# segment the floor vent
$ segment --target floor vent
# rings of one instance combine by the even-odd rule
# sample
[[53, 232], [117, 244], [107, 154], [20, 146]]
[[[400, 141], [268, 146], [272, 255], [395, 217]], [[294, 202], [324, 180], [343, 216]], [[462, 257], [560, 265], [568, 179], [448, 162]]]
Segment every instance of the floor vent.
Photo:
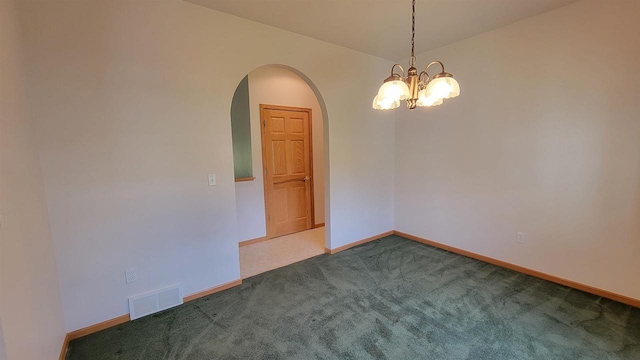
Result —
[[132, 320], [154, 313], [179, 305], [183, 303], [182, 291], [180, 285], [176, 285], [130, 297], [129, 298], [130, 319]]

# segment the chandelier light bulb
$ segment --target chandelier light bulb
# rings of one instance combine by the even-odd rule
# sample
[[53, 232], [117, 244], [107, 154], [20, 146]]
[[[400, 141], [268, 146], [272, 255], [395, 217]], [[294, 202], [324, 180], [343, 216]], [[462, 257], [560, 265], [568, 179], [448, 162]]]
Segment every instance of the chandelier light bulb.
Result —
[[410, 91], [408, 85], [404, 81], [400, 80], [392, 80], [384, 83], [380, 88], [378, 93], [378, 97], [389, 99], [393, 101], [400, 100], [406, 100], [410, 95]]
[[397, 108], [400, 104], [400, 100], [395, 100], [378, 96], [376, 96], [373, 101], [373, 108], [377, 110], [388, 110]]
[[438, 77], [432, 80], [427, 86], [426, 91], [426, 95], [442, 99], [447, 99], [455, 97], [460, 94], [460, 90], [459, 86], [457, 82], [453, 77], [448, 76], [446, 77]]
[[417, 103], [416, 105], [419, 106], [424, 107], [424, 106], [428, 107], [440, 105], [443, 103], [443, 99], [432, 96], [427, 95], [427, 93], [426, 89], [424, 89], [419, 92]]

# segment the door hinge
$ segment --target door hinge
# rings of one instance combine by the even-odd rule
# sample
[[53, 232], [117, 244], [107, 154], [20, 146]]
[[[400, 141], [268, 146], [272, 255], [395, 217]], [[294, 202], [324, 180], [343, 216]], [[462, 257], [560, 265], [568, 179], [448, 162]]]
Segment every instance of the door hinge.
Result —
[[268, 174], [268, 168], [266, 168], [264, 169], [265, 175], [266, 177]]
[[263, 128], [266, 128], [266, 120], [263, 120]]

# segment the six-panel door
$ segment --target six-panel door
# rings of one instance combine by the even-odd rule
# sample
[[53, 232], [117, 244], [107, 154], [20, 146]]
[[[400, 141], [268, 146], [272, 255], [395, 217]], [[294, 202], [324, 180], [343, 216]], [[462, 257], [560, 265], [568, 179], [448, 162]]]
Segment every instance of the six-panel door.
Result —
[[267, 237], [274, 237], [310, 229], [312, 225], [312, 208], [311, 185], [312, 167], [310, 125], [311, 115], [311, 109], [302, 109], [261, 105], [262, 132], [266, 207], [267, 215]]

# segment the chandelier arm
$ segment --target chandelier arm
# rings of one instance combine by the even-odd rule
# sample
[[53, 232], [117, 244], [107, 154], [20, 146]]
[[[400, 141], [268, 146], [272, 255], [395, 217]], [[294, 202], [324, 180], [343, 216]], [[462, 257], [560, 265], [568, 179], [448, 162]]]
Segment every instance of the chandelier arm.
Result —
[[[394, 64], [391, 69], [391, 76], [393, 77], [395, 75], [401, 76], [403, 79], [405, 73], [403, 67], [399, 64]], [[394, 73], [394, 70], [396, 66], [400, 68], [401, 72], [401, 74]]]
[[427, 65], [423, 71], [424, 72], [428, 75], [427, 71], [429, 67], [435, 64], [439, 64], [440, 65], [442, 69], [442, 74], [445, 71], [443, 63], [440, 61], [432, 61]]
[[[419, 73], [418, 81], [419, 79], [419, 85], [423, 86], [425, 85], [431, 80], [429, 74], [425, 71], [423, 71]], [[423, 78], [423, 76], [426, 76], [426, 79]]]

